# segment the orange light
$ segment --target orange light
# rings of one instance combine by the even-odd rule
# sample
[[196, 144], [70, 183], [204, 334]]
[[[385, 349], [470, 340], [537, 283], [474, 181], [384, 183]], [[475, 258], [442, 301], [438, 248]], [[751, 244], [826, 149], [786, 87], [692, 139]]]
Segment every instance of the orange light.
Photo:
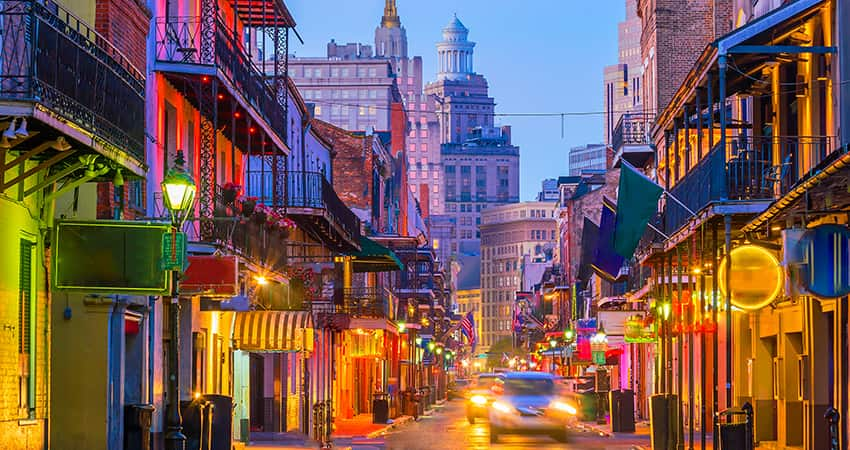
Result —
[[241, 116], [240, 112], [236, 111], [238, 112], [234, 112], [234, 116], [235, 118], [239, 118]]
[[250, 127], [249, 129], [249, 133], [253, 133], [255, 132], [255, 128], [254, 127]]
[[209, 81], [209, 77], [205, 76], [203, 76], [202, 79], [203, 82], [207, 82]]
[[[784, 283], [784, 273], [777, 258], [765, 248], [754, 245], [745, 245], [734, 249], [723, 259], [718, 270], [718, 283], [721, 294], [724, 298], [728, 288], [731, 292], [731, 304], [744, 310], [751, 311], [758, 310], [770, 304], [779, 294]], [[731, 258], [730, 287], [726, 283], [726, 257]]]
[[224, 99], [224, 95], [222, 94], [218, 94], [218, 99], [220, 100]]

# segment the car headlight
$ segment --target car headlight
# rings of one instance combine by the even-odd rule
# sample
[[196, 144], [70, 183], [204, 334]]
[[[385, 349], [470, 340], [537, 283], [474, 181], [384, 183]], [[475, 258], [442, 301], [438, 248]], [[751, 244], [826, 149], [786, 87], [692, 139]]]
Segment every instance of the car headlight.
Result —
[[473, 395], [470, 399], [471, 402], [477, 405], [482, 405], [480, 406], [486, 405], [488, 401], [486, 397], [482, 395]]
[[508, 413], [508, 414], [513, 412], [513, 408], [511, 406], [501, 402], [497, 401], [493, 402], [491, 406], [496, 410], [503, 413]]
[[567, 403], [556, 401], [551, 404], [551, 408], [552, 407], [560, 411], [565, 412], [571, 415], [577, 415], [577, 409], [573, 406]]

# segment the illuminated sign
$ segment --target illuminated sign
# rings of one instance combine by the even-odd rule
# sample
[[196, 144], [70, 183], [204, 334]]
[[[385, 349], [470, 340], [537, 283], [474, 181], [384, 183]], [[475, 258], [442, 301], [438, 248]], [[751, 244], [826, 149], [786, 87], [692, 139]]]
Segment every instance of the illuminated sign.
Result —
[[[784, 273], [776, 257], [765, 248], [754, 245], [744, 245], [734, 249], [722, 260], [718, 269], [718, 283], [721, 296], [725, 297], [727, 292], [731, 292], [731, 302], [733, 306], [749, 311], [758, 310], [770, 304], [779, 294], [782, 288], [784, 280]], [[727, 258], [731, 258], [731, 270], [729, 274], [729, 284], [727, 287], [727, 276], [726, 272]]]

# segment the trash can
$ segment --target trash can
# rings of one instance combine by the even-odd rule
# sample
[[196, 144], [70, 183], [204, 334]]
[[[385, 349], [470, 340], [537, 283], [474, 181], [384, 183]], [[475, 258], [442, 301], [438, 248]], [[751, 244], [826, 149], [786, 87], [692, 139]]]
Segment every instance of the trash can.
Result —
[[720, 449], [725, 450], [743, 450], [748, 448], [746, 438], [747, 432], [746, 427], [746, 423], [724, 423], [719, 424], [720, 432]]
[[146, 404], [133, 404], [125, 406], [125, 411], [124, 424], [125, 428], [124, 439], [124, 450], [151, 450], [151, 445], [150, 433], [152, 422], [152, 415], [155, 409], [154, 405]]
[[718, 412], [716, 418], [719, 430], [720, 442], [720, 449], [725, 450], [753, 450], [754, 446], [753, 439], [753, 411], [752, 406], [746, 402], [742, 408], [731, 408]]
[[633, 390], [622, 390], [620, 393], [619, 417], [620, 421], [620, 432], [635, 432], [635, 394]]
[[186, 438], [185, 450], [210, 450], [211, 430], [212, 415], [214, 407], [207, 401], [202, 398], [191, 401], [181, 401], [182, 431]]
[[612, 432], [621, 432], [621, 419], [620, 414], [622, 399], [622, 392], [618, 390], [614, 391], [609, 391], [608, 398]]
[[202, 395], [202, 399], [209, 403], [209, 407], [211, 415], [210, 427], [208, 437], [204, 442], [209, 442], [208, 446], [203, 448], [203, 450], [231, 450], [233, 411], [233, 404], [232, 397], [224, 395], [210, 394]]
[[679, 436], [681, 433], [681, 425], [678, 420], [678, 415], [676, 410], [678, 398], [676, 395], [668, 394], [657, 394], [652, 396], [650, 400], [651, 432], [651, 447], [655, 450], [676, 450]]
[[373, 394], [372, 406], [373, 416], [373, 423], [378, 424], [386, 424], [389, 419], [389, 405], [386, 393], [379, 392]]

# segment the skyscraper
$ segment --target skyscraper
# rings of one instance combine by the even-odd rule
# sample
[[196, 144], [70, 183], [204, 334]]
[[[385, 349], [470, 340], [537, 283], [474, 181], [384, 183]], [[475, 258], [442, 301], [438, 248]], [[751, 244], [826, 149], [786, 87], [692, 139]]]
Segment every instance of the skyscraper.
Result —
[[328, 44], [326, 58], [290, 58], [290, 74], [307, 102], [316, 103], [316, 117], [351, 131], [364, 131], [370, 127], [383, 131], [389, 130], [392, 104], [401, 98], [408, 119], [406, 145], [409, 184], [425, 216], [442, 213], [444, 209], [440, 155], [439, 125], [434, 110], [434, 99], [423, 92], [422, 58], [418, 56], [408, 57], [408, 45], [406, 31], [402, 25], [395, 0], [386, 0], [383, 15], [374, 35], [374, 46], [357, 43], [339, 44], [333, 40]]
[[604, 144], [610, 144], [614, 128], [622, 115], [629, 112], [641, 112], [643, 107], [641, 96], [641, 80], [643, 72], [641, 57], [641, 21], [636, 12], [636, 5], [634, 0], [626, 0], [626, 19], [618, 24], [618, 63], [605, 67], [603, 71], [604, 81]]
[[511, 126], [494, 127], [495, 100], [488, 95], [488, 84], [484, 76], [474, 72], [473, 59], [474, 42], [468, 40], [469, 31], [455, 15], [442, 30], [442, 41], [437, 44], [438, 62], [437, 79], [425, 86], [425, 93], [434, 99], [439, 128], [440, 147], [444, 184], [445, 213], [456, 218], [455, 236], [448, 243], [452, 252], [478, 255], [480, 251], [480, 234], [478, 230], [481, 212], [489, 207], [519, 202], [519, 148], [511, 143]]

